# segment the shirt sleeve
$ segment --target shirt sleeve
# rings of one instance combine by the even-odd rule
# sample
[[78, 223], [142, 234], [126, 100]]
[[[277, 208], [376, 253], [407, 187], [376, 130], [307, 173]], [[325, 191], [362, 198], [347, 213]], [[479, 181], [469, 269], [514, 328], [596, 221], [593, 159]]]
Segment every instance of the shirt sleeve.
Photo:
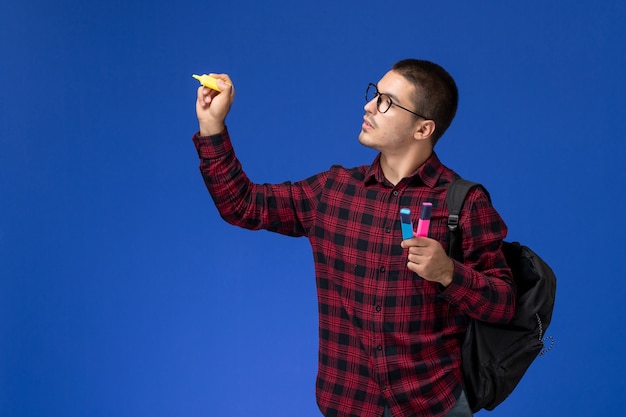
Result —
[[256, 184], [249, 180], [236, 156], [227, 129], [217, 135], [203, 137], [196, 133], [193, 138], [200, 161], [200, 170], [206, 186], [222, 218], [230, 224], [253, 230], [264, 229], [290, 236], [307, 236], [314, 219], [318, 194], [323, 187], [325, 174], [318, 174], [307, 179], [293, 183], [288, 181], [280, 184]]
[[494, 323], [506, 323], [510, 321], [515, 310], [515, 288], [510, 269], [507, 264], [502, 251], [502, 241], [507, 235], [507, 226], [492, 205], [489, 198], [481, 187], [475, 187], [469, 192], [462, 209], [460, 221], [464, 262], [454, 261], [455, 269], [452, 283], [441, 294], [451, 303], [457, 306], [464, 314], [477, 320]]

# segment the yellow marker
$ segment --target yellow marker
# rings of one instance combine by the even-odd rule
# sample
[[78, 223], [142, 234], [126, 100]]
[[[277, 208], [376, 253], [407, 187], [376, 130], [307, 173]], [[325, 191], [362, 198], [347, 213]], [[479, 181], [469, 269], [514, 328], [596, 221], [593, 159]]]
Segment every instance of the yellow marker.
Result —
[[[214, 90], [219, 92], [222, 90], [218, 87], [217, 80], [217, 79], [211, 76], [204, 74], [200, 76], [195, 74], [191, 76], [198, 80], [202, 85], [206, 87]], [[229, 85], [231, 84], [227, 82], [226, 82], [225, 83]]]

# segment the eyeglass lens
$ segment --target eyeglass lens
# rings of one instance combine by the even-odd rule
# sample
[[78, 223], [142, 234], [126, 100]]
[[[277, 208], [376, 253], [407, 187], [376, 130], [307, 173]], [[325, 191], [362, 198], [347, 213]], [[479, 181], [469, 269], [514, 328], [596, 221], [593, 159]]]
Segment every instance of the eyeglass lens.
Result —
[[374, 84], [370, 84], [367, 88], [366, 93], [366, 102], [369, 102], [375, 98], [377, 99], [376, 104], [377, 104], [377, 108], [379, 112], [384, 113], [389, 110], [392, 104], [391, 99], [386, 94], [382, 94], [378, 92], [377, 88]]

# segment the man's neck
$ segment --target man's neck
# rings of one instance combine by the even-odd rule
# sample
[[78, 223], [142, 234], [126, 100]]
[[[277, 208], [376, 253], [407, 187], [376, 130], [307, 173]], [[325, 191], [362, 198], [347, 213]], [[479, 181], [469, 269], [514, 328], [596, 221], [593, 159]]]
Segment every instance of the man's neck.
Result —
[[394, 185], [397, 185], [402, 179], [407, 177], [414, 173], [417, 169], [425, 163], [432, 154], [433, 150], [430, 149], [426, 152], [417, 152], [401, 155], [387, 155], [381, 152], [380, 164], [384, 175], [387, 180]]

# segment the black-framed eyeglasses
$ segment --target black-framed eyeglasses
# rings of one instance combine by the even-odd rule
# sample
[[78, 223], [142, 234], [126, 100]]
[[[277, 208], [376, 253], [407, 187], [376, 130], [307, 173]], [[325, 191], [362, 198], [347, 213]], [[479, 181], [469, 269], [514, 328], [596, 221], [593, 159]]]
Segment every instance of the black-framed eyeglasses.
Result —
[[380, 113], [386, 113], [392, 105], [402, 109], [415, 115], [426, 120], [431, 120], [424, 116], [406, 108], [398, 104], [393, 102], [390, 96], [384, 93], [380, 93], [377, 88], [377, 84], [369, 83], [366, 92], [365, 98], [367, 103], [371, 101], [376, 98], [376, 102], [377, 108]]

